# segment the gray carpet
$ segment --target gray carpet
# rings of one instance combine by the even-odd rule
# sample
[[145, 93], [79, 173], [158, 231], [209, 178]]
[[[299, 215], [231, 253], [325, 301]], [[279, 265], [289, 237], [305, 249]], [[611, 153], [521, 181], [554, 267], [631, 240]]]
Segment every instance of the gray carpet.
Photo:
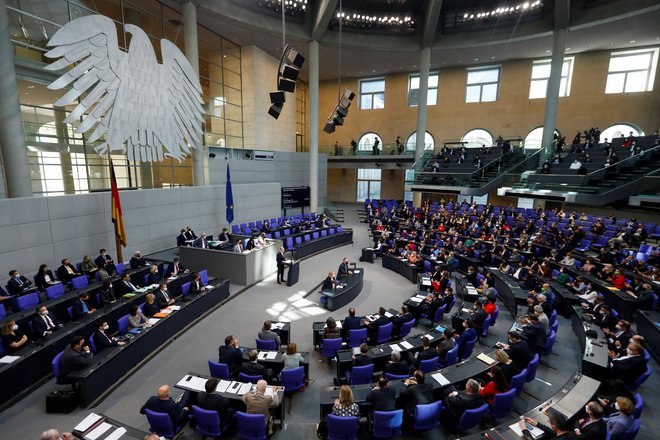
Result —
[[[354, 228], [354, 243], [302, 261], [300, 283], [290, 288], [276, 284], [274, 275], [241, 293], [239, 287], [231, 286], [232, 300], [205, 318], [192, 329], [172, 342], [115, 390], [97, 407], [90, 411], [102, 413], [142, 430], [148, 430], [146, 418], [137, 411], [159, 385], [167, 383], [173, 385], [188, 371], [208, 372], [207, 359], [217, 360], [217, 348], [228, 334], [236, 335], [242, 345], [251, 347], [263, 321], [269, 319], [291, 321], [291, 340], [297, 343], [300, 351], [312, 351], [312, 322], [325, 320], [331, 314], [318, 305], [319, 294], [313, 293], [306, 298], [302, 297], [321, 281], [328, 271], [337, 269], [342, 257], [346, 256], [357, 262], [361, 248], [370, 244], [366, 224], [359, 223], [357, 213], [358, 205], [345, 205], [345, 226]], [[558, 390], [572, 373], [580, 368], [581, 354], [568, 320], [559, 317], [560, 325], [554, 354], [543, 359], [535, 381], [526, 385], [524, 393], [516, 400], [514, 408], [517, 413], [525, 412]], [[68, 431], [91, 410], [78, 410], [68, 415], [45, 414], [45, 395], [56, 386], [52, 380], [0, 415], [1, 438], [16, 439], [34, 439], [45, 429], [54, 427]], [[336, 369], [325, 363], [318, 363], [319, 353], [312, 352], [310, 364], [310, 377], [317, 381], [304, 392], [295, 395], [291, 414], [287, 418], [286, 430], [276, 432], [274, 439], [315, 439], [316, 424], [319, 417], [319, 395], [321, 387], [331, 386]], [[398, 274], [382, 268], [379, 260], [373, 265], [364, 262], [365, 278], [363, 291], [351, 305], [361, 314], [375, 313], [380, 306], [398, 308], [414, 291], [415, 287]], [[655, 439], [653, 432], [660, 432], [660, 422], [654, 416], [660, 413], [660, 399], [650, 393], [660, 385], [655, 373], [641, 389], [646, 403], [642, 417], [642, 428], [638, 439]], [[490, 335], [476, 348], [475, 353], [487, 350], [497, 341], [503, 341], [511, 322], [511, 315], [504, 309]], [[182, 438], [200, 439], [200, 435], [187, 428]], [[444, 438], [441, 430], [426, 434], [423, 438]], [[347, 315], [346, 308], [332, 313], [337, 319]], [[370, 438], [364, 426], [360, 433], [360, 438]], [[653, 371], [660, 371], [653, 361]], [[181, 393], [174, 389], [173, 395]]]

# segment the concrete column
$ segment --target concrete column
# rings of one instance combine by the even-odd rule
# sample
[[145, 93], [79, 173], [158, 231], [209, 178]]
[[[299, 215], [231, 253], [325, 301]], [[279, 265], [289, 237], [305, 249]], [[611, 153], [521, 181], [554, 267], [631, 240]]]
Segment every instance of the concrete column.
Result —
[[310, 140], [309, 147], [310, 171], [310, 212], [317, 212], [318, 208], [318, 118], [319, 96], [319, 43], [316, 41], [310, 41], [309, 46], [309, 94], [310, 98], [309, 125]]
[[[75, 186], [72, 166], [71, 153], [64, 150], [60, 152], [60, 160], [63, 183], [63, 186], [65, 194], [75, 194]], [[69, 142], [67, 126], [64, 120], [66, 116], [64, 107], [54, 107], [54, 120], [57, 138], [59, 143], [65, 147], [69, 146]]]
[[430, 47], [423, 47], [420, 53], [419, 92], [417, 114], [417, 130], [415, 154], [415, 161], [418, 161], [424, 153], [425, 144], [424, 144], [426, 128], [427, 112], [428, 81], [430, 64], [430, 57], [431, 51]]
[[5, 0], [0, 0], [0, 147], [2, 154], [7, 187], [7, 196], [12, 198], [19, 197], [32, 197], [32, 193], [28, 160], [17, 89], [13, 47], [10, 38], [9, 25]]
[[[184, 37], [186, 57], [199, 77], [198, 45], [196, 6], [192, 1], [186, 1], [183, 5]], [[202, 144], [197, 148], [192, 150], [193, 186], [206, 186], [204, 165], [205, 149]]]

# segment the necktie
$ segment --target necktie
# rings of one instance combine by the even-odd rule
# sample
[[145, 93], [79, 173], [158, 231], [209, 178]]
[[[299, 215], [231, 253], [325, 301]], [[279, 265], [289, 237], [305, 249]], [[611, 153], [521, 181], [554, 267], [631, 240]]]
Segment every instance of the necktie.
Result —
[[72, 274], [73, 272], [71, 268], [69, 267], [71, 266], [65, 266], [66, 269], [69, 274]]
[[18, 278], [17, 279], [18, 283], [21, 287], [23, 284], [23, 283], [20, 277]]
[[45, 323], [46, 321], [47, 329], [48, 331], [54, 327], [54, 324], [47, 314], [43, 316]]
[[169, 302], [170, 299], [169, 296], [168, 296], [166, 291], [160, 291], [162, 292], [164, 297], [167, 302]]

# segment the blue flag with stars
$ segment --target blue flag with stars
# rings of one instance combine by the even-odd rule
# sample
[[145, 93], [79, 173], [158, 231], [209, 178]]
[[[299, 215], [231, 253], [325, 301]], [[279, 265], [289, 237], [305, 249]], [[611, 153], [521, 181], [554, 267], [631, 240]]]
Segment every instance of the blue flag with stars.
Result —
[[229, 163], [227, 163], [227, 167], [226, 190], [226, 219], [229, 224], [233, 223], [234, 219], [234, 206], [232, 189]]

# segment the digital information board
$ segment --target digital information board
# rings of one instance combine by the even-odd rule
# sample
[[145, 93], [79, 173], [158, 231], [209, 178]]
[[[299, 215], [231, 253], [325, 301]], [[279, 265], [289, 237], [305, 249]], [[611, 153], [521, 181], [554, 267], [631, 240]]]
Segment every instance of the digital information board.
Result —
[[296, 208], [301, 207], [310, 206], [310, 186], [301, 186], [297, 187], [281, 187], [281, 199], [282, 209]]

